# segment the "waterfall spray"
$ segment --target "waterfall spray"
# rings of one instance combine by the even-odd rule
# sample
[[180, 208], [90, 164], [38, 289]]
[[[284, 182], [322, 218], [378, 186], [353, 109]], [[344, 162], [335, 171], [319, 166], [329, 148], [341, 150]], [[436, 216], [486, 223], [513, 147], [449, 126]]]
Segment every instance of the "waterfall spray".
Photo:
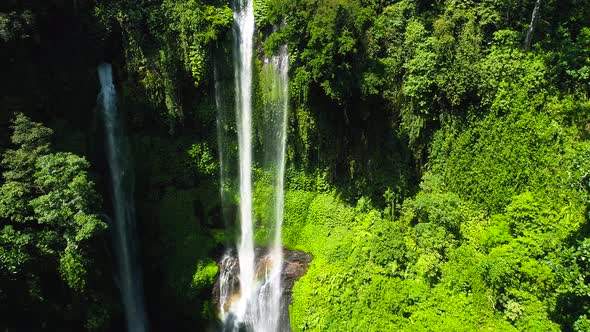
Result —
[[112, 68], [110, 64], [100, 64], [97, 69], [101, 88], [98, 100], [105, 126], [107, 154], [112, 183], [112, 198], [114, 214], [113, 233], [113, 239], [117, 263], [117, 279], [121, 294], [127, 320], [128, 332], [141, 332], [147, 330], [147, 323], [144, 310], [141, 275], [138, 262], [135, 235], [135, 217], [134, 202], [132, 190], [133, 184], [133, 175], [127, 161], [124, 145], [124, 137], [116, 105], [116, 91], [113, 83]]

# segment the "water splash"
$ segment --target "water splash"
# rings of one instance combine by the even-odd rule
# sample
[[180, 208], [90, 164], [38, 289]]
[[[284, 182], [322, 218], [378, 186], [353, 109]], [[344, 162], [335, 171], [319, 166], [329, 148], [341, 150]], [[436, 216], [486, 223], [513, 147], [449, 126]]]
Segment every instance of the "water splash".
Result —
[[123, 304], [127, 320], [128, 332], [140, 332], [148, 330], [143, 301], [142, 282], [139, 266], [135, 234], [135, 215], [133, 193], [133, 174], [127, 162], [127, 155], [125, 150], [124, 137], [116, 104], [116, 93], [113, 81], [112, 66], [105, 63], [98, 66], [97, 70], [101, 87], [98, 97], [98, 103], [101, 110], [105, 126], [107, 155], [112, 184], [112, 198], [114, 214], [113, 240], [116, 254], [117, 268], [117, 281], [121, 292]]

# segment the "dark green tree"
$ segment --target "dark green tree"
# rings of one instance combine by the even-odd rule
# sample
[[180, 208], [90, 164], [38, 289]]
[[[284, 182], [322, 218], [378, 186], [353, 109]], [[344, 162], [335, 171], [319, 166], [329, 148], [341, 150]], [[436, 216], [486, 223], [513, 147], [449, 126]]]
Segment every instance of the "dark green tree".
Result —
[[[0, 189], [0, 295], [3, 313], [14, 311], [16, 302], [21, 305], [21, 309], [39, 315], [29, 322], [32, 328], [37, 324], [52, 324], [45, 321], [53, 310], [68, 305], [70, 300], [84, 302], [94, 296], [87, 284], [91, 274], [93, 261], [90, 244], [107, 226], [99, 217], [100, 200], [88, 175], [89, 163], [83, 158], [70, 153], [52, 153], [49, 142], [52, 135], [52, 130], [32, 121], [23, 114], [17, 114], [12, 121], [13, 134], [11, 138], [14, 148], [6, 151], [2, 157], [3, 183]], [[89, 323], [88, 328], [96, 327], [96, 316], [90, 317], [88, 306], [79, 309]], [[80, 317], [69, 317], [75, 321]], [[10, 307], [3, 306], [10, 303]]]

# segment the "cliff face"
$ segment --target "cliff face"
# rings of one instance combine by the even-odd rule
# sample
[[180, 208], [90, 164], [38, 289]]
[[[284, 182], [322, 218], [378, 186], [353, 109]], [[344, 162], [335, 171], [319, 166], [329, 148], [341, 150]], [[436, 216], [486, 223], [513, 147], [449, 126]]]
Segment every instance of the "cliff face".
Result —
[[292, 294], [293, 296], [293, 289], [295, 282], [305, 275], [313, 258], [310, 254], [304, 252], [299, 250], [292, 250], [284, 249], [284, 258], [285, 262], [282, 277], [283, 275], [283, 295], [286, 303], [291, 304], [293, 303]]

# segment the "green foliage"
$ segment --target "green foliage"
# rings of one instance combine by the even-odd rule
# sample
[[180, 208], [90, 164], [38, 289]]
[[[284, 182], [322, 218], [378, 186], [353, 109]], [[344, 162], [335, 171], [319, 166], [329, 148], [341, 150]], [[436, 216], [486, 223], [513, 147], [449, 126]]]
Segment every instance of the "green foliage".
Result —
[[[175, 320], [179, 326], [194, 326], [207, 318], [199, 313], [209, 307], [204, 301], [210, 299], [211, 286], [217, 268], [209, 257], [211, 251], [217, 244], [211, 230], [213, 223], [218, 222], [216, 212], [219, 202], [219, 188], [209, 175], [199, 174], [199, 185], [195, 189], [195, 166], [186, 152], [194, 140], [179, 141], [175, 139], [148, 136], [135, 138], [136, 153], [144, 157], [137, 174], [149, 180], [142, 183], [137, 209], [138, 215], [148, 233], [144, 237], [150, 239], [150, 245], [146, 247], [144, 253], [150, 262], [146, 279], [146, 289], [152, 289], [151, 296], [168, 305], [160, 307], [160, 317], [165, 320]], [[185, 151], [184, 158], [178, 158], [179, 151]], [[151, 153], [141, 154], [145, 149]]]
[[[141, 94], [145, 95], [154, 109], [163, 111], [169, 126], [169, 133], [174, 133], [176, 126], [184, 122], [189, 111], [182, 95], [187, 89], [185, 78], [190, 77], [192, 89], [202, 87], [212, 70], [211, 50], [214, 44], [229, 31], [233, 18], [232, 12], [228, 4], [216, 2], [186, 1], [173, 0], [155, 1], [143, 0], [139, 3], [130, 0], [110, 1], [98, 1], [95, 7], [95, 15], [108, 33], [112, 32], [112, 27], [118, 25], [122, 30], [127, 73], [130, 73], [129, 92], [136, 98], [142, 98]], [[136, 82], [141, 82], [140, 91], [135, 86]]]
[[41, 124], [32, 122], [25, 115], [18, 113], [13, 120], [11, 128], [13, 131], [11, 138], [12, 143], [21, 146], [16, 150], [7, 150], [4, 154], [2, 161], [2, 166], [7, 170], [3, 173], [3, 177], [8, 181], [25, 182], [32, 180], [34, 173], [36, 160], [41, 156], [49, 153], [49, 140], [53, 133], [51, 129], [43, 127]]
[[207, 55], [205, 51], [205, 47], [218, 39], [219, 34], [230, 26], [233, 18], [230, 8], [227, 6], [216, 6], [200, 3], [197, 1], [187, 1], [167, 0], [162, 2], [162, 9], [166, 19], [171, 22], [165, 33], [171, 37], [176, 39], [180, 50], [180, 56], [184, 63], [185, 67], [192, 75], [196, 87], [198, 87], [204, 78]]
[[204, 143], [199, 143], [197, 144], [193, 144], [188, 153], [192, 161], [196, 166], [199, 173], [210, 176], [218, 172], [218, 165], [208, 146]]
[[576, 82], [582, 86], [587, 85], [590, 81], [590, 56], [589, 52], [590, 46], [590, 27], [584, 27], [578, 36], [575, 43], [571, 46], [574, 49], [564, 53], [564, 56], [570, 58], [566, 60], [571, 66], [565, 71], [576, 80]]
[[515, 195], [534, 188], [539, 188], [550, 194], [560, 190], [562, 179], [567, 176], [567, 172], [573, 171], [573, 156], [576, 152], [576, 143], [570, 129], [562, 127], [546, 114], [529, 111], [521, 112], [516, 110], [505, 116], [488, 115], [481, 121], [476, 122], [465, 131], [457, 134], [452, 132], [453, 128], [449, 126], [438, 133], [432, 148], [433, 158], [433, 169], [442, 174], [445, 182], [451, 190], [482, 204], [494, 212], [498, 211]]
[[24, 233], [14, 229], [14, 227], [10, 225], [6, 225], [1, 230], [0, 236], [1, 242], [0, 250], [1, 254], [0, 257], [3, 269], [3, 273], [12, 274], [16, 274], [21, 273], [25, 265], [31, 258], [27, 252], [28, 246], [31, 244], [32, 238], [31, 234]]
[[222, 244], [228, 235], [223, 233], [224, 221], [221, 215], [217, 156], [210, 143], [195, 135], [178, 135], [171, 137], [161, 132], [132, 131], [131, 144], [133, 153], [137, 182], [136, 186], [137, 218], [144, 232], [141, 237], [143, 243], [150, 243], [142, 248], [145, 261], [144, 287], [156, 301], [155, 307], [159, 311], [158, 319], [162, 322], [169, 322], [170, 326], [189, 329], [207, 324], [216, 317], [210, 302], [211, 298], [212, 278], [216, 277], [213, 271], [211, 252]]
[[[3, 154], [2, 164], [5, 168], [3, 175], [4, 181], [0, 189], [0, 282], [19, 288], [7, 295], [9, 303], [16, 301], [34, 308], [41, 299], [45, 310], [64, 309], [70, 305], [69, 301], [55, 296], [55, 288], [70, 293], [74, 300], [87, 297], [90, 304], [95, 293], [94, 285], [90, 286], [88, 281], [96, 279], [95, 271], [100, 271], [99, 267], [92, 267], [95, 249], [90, 246], [107, 226], [97, 216], [101, 204], [92, 182], [88, 178], [89, 163], [83, 158], [67, 152], [52, 153], [49, 144], [52, 131], [32, 121], [22, 114], [17, 114], [12, 123], [12, 143], [16, 149], [9, 149]], [[37, 275], [43, 275], [51, 280], [56, 279], [56, 284], [49, 286], [39, 281]], [[59, 277], [65, 283], [59, 284]], [[82, 310], [82, 315], [90, 314]]]
[[87, 272], [84, 265], [86, 264], [82, 261], [82, 257], [71, 250], [67, 250], [60, 259], [60, 272], [63, 278], [67, 283], [69, 287], [78, 291], [84, 290], [85, 286], [85, 276]]
[[173, 258], [166, 262], [164, 271], [168, 290], [174, 292], [169, 296], [178, 295], [186, 296], [186, 292], [191, 292], [191, 297], [198, 296], [195, 292], [191, 290], [195, 275], [199, 276], [199, 260], [204, 258], [213, 245], [211, 238], [199, 224], [203, 220], [197, 220], [191, 208], [193, 198], [198, 196], [200, 192], [177, 190], [165, 192], [160, 200], [156, 210], [158, 214], [154, 221], [160, 224], [156, 226], [161, 229], [159, 243], [162, 247], [158, 250]]
[[590, 329], [590, 320], [584, 315], [583, 315], [575, 322], [574, 327], [574, 331], [577, 332], [589, 331]]
[[27, 9], [21, 12], [14, 12], [6, 13], [0, 12], [0, 39], [5, 43], [15, 40], [28, 38], [35, 27], [35, 17], [32, 11]]
[[[429, 176], [416, 197], [405, 201], [399, 218], [391, 222], [361, 200], [355, 208], [342, 204], [334, 193], [322, 194], [297, 190], [287, 192], [284, 237], [286, 245], [309, 252], [315, 257], [310, 270], [295, 286], [291, 317], [293, 330], [354, 330], [369, 326], [379, 330], [423, 331], [444, 330], [468, 331], [493, 329], [502, 331], [527, 330], [558, 331], [558, 325], [550, 320], [548, 310], [559, 293], [561, 273], [552, 267], [554, 247], [576, 231], [576, 221], [565, 219], [549, 206], [536, 204], [539, 200], [528, 193], [518, 196], [506, 207], [505, 214], [489, 218], [448, 190], [436, 176]], [[575, 199], [569, 203], [583, 207]]]
[[208, 288], [212, 286], [219, 269], [218, 269], [217, 265], [214, 261], [210, 260], [205, 262], [201, 261], [197, 266], [197, 269], [193, 277], [193, 286], [198, 290], [202, 290]]
[[[506, 105], [485, 116], [471, 115], [466, 123], [450, 122], [437, 133], [432, 143], [429, 170], [424, 174], [420, 192], [406, 200], [396, 214], [389, 205], [382, 215], [367, 210], [363, 199], [359, 201], [356, 209], [344, 204], [333, 191], [322, 194], [314, 186], [300, 187], [298, 178], [290, 178], [292, 190], [287, 193], [284, 238], [287, 245], [313, 253], [314, 260], [308, 272], [295, 286], [291, 317], [294, 330], [357, 330], [370, 325], [377, 330], [426, 331], [441, 330], [468, 331], [493, 329], [503, 331], [557, 331], [561, 329], [583, 329], [586, 322], [584, 314], [589, 305], [585, 249], [586, 239], [578, 247], [568, 248], [570, 239], [577, 236], [587, 221], [586, 210], [588, 195], [584, 180], [588, 175], [589, 147], [587, 141], [579, 141], [577, 125], [538, 111], [541, 104], [534, 101], [544, 93], [544, 81], [520, 82], [520, 75], [497, 78], [513, 88], [502, 95], [496, 94], [489, 105]], [[566, 100], [557, 100], [546, 112], [568, 106]], [[533, 61], [528, 70], [539, 73]], [[383, 197], [391, 199], [391, 191]], [[363, 303], [368, 297], [376, 300]]]

